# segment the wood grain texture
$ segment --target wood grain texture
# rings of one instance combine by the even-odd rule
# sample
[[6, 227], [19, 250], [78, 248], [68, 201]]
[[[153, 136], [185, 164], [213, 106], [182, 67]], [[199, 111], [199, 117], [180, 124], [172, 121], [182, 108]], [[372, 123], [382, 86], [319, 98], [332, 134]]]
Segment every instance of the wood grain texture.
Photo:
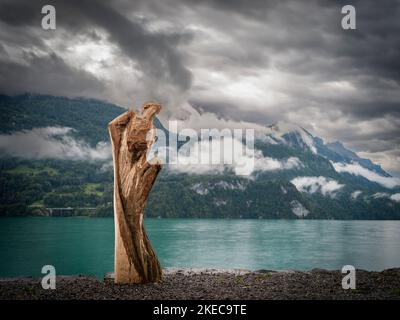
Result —
[[156, 282], [161, 280], [162, 272], [160, 264], [147, 236], [143, 223], [143, 213], [150, 191], [161, 168], [161, 164], [155, 158], [147, 162], [147, 154], [155, 140], [155, 132], [153, 124], [153, 118], [161, 109], [161, 105], [156, 103], [145, 103], [139, 114], [129, 110], [109, 123], [108, 127], [112, 143], [114, 170], [114, 208], [115, 230], [115, 283], [141, 283]]

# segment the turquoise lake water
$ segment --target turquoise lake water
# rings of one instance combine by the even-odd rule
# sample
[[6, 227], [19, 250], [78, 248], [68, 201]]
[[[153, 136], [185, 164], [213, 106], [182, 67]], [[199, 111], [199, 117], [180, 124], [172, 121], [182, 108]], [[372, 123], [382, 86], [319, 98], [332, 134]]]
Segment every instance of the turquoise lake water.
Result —
[[[347, 264], [353, 265], [357, 268], [372, 270], [380, 270], [392, 267], [400, 267], [400, 221], [343, 221], [321, 220], [271, 220], [145, 219], [146, 228], [163, 267], [201, 267], [263, 269], [290, 269], [305, 270], [315, 268], [338, 269]], [[102, 278], [105, 273], [113, 270], [114, 225], [112, 218], [95, 218], [77, 217], [59, 218], [26, 217], [22, 218], [0, 218], [0, 277], [19, 276], [25, 275], [40, 276], [42, 266], [49, 264], [55, 266], [57, 274], [82, 274], [93, 275]]]

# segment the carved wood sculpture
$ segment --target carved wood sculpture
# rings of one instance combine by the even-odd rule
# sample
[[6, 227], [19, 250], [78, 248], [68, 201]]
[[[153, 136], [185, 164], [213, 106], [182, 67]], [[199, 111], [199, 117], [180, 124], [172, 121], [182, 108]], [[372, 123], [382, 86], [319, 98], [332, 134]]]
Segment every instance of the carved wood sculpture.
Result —
[[148, 162], [147, 154], [155, 140], [155, 132], [153, 124], [153, 118], [161, 110], [161, 105], [156, 103], [145, 103], [139, 114], [132, 111], [126, 112], [110, 122], [108, 126], [112, 144], [114, 168], [114, 208], [115, 230], [115, 283], [141, 283], [156, 282], [161, 280], [162, 272], [159, 262], [147, 236], [143, 223], [143, 212], [150, 191], [158, 173], [161, 169], [161, 165], [156, 158]]

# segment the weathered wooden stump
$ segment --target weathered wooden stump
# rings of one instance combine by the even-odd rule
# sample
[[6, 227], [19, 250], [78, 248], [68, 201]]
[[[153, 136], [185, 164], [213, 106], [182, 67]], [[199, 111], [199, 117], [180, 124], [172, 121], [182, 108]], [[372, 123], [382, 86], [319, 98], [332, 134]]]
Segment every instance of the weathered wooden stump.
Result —
[[143, 223], [143, 212], [150, 191], [162, 166], [157, 159], [153, 159], [148, 163], [147, 154], [155, 140], [155, 132], [153, 124], [153, 118], [161, 110], [161, 105], [156, 103], [145, 103], [139, 114], [129, 110], [109, 123], [108, 127], [112, 143], [114, 170], [114, 208], [115, 230], [115, 283], [141, 283], [156, 282], [161, 280], [162, 272], [160, 264], [147, 236]]

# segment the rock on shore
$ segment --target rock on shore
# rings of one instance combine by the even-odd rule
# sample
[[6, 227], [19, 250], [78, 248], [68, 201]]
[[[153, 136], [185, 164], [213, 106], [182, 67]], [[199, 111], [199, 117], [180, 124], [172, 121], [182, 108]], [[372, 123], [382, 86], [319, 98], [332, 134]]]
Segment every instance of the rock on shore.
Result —
[[357, 269], [356, 278], [356, 290], [344, 290], [341, 286], [343, 275], [340, 271], [331, 271], [319, 269], [304, 272], [296, 271], [277, 271], [261, 270], [252, 272], [248, 270], [188, 269], [164, 269], [163, 282], [150, 284], [118, 285], [113, 283], [112, 274], [109, 274], [102, 282], [93, 277], [81, 276], [57, 276], [56, 290], [45, 290], [41, 288], [40, 279], [24, 278], [0, 279], [0, 299], [144, 299], [285, 299], [400, 299], [400, 268], [395, 269], [388, 269], [381, 272], [371, 272]]

